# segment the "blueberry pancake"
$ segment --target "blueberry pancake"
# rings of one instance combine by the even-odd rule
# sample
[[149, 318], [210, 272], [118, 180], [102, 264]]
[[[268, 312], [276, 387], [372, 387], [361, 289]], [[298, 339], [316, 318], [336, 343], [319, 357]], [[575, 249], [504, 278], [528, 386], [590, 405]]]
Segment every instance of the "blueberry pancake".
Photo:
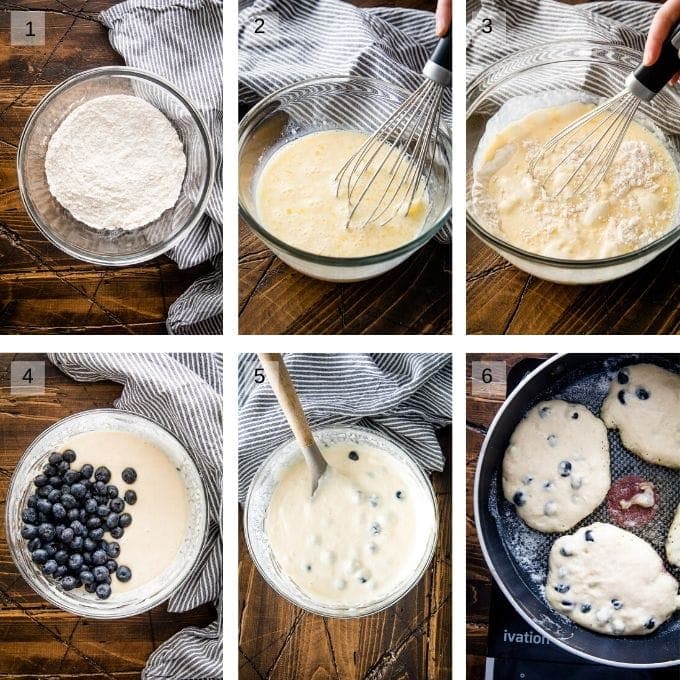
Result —
[[601, 416], [608, 428], [618, 428], [624, 446], [647, 462], [672, 468], [680, 468], [680, 375], [671, 372], [651, 364], [638, 364], [622, 368], [613, 379], [608, 394], [603, 403]]
[[515, 505], [518, 515], [531, 527], [543, 533], [568, 531], [601, 504], [605, 498], [610, 485], [610, 458], [607, 431], [603, 422], [582, 405], [559, 400], [543, 401], [529, 411], [514, 431], [503, 460], [503, 490], [506, 499]]
[[610, 524], [596, 523], [556, 540], [550, 552], [548, 578], [546, 584], [546, 597], [551, 607], [580, 625], [600, 633], [611, 635], [646, 635], [652, 633], [680, 607], [677, 581], [665, 570], [663, 562], [651, 545], [629, 532]]
[[670, 528], [666, 544], [666, 553], [668, 561], [672, 565], [680, 567], [680, 504], [676, 511], [675, 517]]

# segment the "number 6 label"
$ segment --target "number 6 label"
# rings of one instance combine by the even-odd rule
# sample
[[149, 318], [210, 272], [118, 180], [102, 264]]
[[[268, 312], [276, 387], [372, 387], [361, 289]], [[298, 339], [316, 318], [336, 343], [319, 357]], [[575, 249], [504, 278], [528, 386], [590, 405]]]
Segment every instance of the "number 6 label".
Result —
[[473, 361], [471, 365], [471, 392], [473, 396], [484, 396], [505, 398], [506, 394], [506, 380], [507, 370], [505, 361]]
[[11, 381], [11, 394], [21, 396], [33, 396], [45, 394], [45, 361], [12, 361], [10, 373]]

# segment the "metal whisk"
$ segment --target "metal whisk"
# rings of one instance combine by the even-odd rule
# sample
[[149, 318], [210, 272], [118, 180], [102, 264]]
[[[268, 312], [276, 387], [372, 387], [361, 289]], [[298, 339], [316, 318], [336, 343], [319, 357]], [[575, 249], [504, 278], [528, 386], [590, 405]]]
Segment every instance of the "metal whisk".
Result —
[[372, 135], [359, 148], [342, 167], [336, 177], [336, 196], [347, 195], [349, 206], [348, 227], [368, 196], [374, 201], [376, 190], [381, 192], [373, 210], [367, 215], [361, 214], [361, 227], [371, 222], [383, 226], [401, 212], [407, 214], [419, 189], [426, 186], [430, 176], [435, 154], [441, 105], [445, 88], [451, 84], [451, 45], [449, 32], [439, 41], [435, 50], [422, 71], [427, 78]]
[[[551, 196], [558, 196], [569, 187], [574, 194], [586, 193], [595, 189], [607, 174], [631, 123], [642, 101], [649, 102], [656, 96], [676, 72], [680, 71], [680, 25], [676, 25], [663, 44], [659, 58], [651, 67], [641, 65], [626, 78], [624, 90], [569, 125], [545, 143], [531, 163], [529, 168], [532, 175]], [[549, 166], [548, 159], [556, 159], [555, 165]]]

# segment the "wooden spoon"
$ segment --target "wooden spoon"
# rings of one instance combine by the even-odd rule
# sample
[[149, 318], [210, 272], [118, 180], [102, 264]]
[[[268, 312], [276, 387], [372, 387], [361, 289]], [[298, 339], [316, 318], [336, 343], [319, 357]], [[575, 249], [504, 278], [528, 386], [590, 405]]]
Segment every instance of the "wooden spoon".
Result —
[[309, 469], [311, 481], [311, 496], [313, 496], [318, 486], [319, 480], [328, 467], [328, 463], [322, 455], [314, 439], [309, 425], [302, 408], [292, 380], [281, 355], [277, 353], [258, 353], [258, 356], [274, 392], [299, 445]]

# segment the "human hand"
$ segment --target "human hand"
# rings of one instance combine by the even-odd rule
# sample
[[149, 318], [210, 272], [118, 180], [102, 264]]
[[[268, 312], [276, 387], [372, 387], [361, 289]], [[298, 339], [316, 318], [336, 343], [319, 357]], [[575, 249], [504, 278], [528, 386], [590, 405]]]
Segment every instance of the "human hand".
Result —
[[[436, 34], [441, 37], [445, 35], [448, 30], [450, 29], [452, 17], [452, 0], [438, 0], [436, 10]], [[680, 4], [680, 0], [678, 0], [678, 4]]]
[[[653, 19], [647, 39], [644, 52], [643, 63], [646, 66], [651, 66], [656, 62], [660, 54], [663, 41], [666, 39], [673, 27], [680, 19], [680, 0], [667, 0], [657, 12]], [[670, 84], [675, 86], [680, 78], [680, 72], [671, 79]]]

